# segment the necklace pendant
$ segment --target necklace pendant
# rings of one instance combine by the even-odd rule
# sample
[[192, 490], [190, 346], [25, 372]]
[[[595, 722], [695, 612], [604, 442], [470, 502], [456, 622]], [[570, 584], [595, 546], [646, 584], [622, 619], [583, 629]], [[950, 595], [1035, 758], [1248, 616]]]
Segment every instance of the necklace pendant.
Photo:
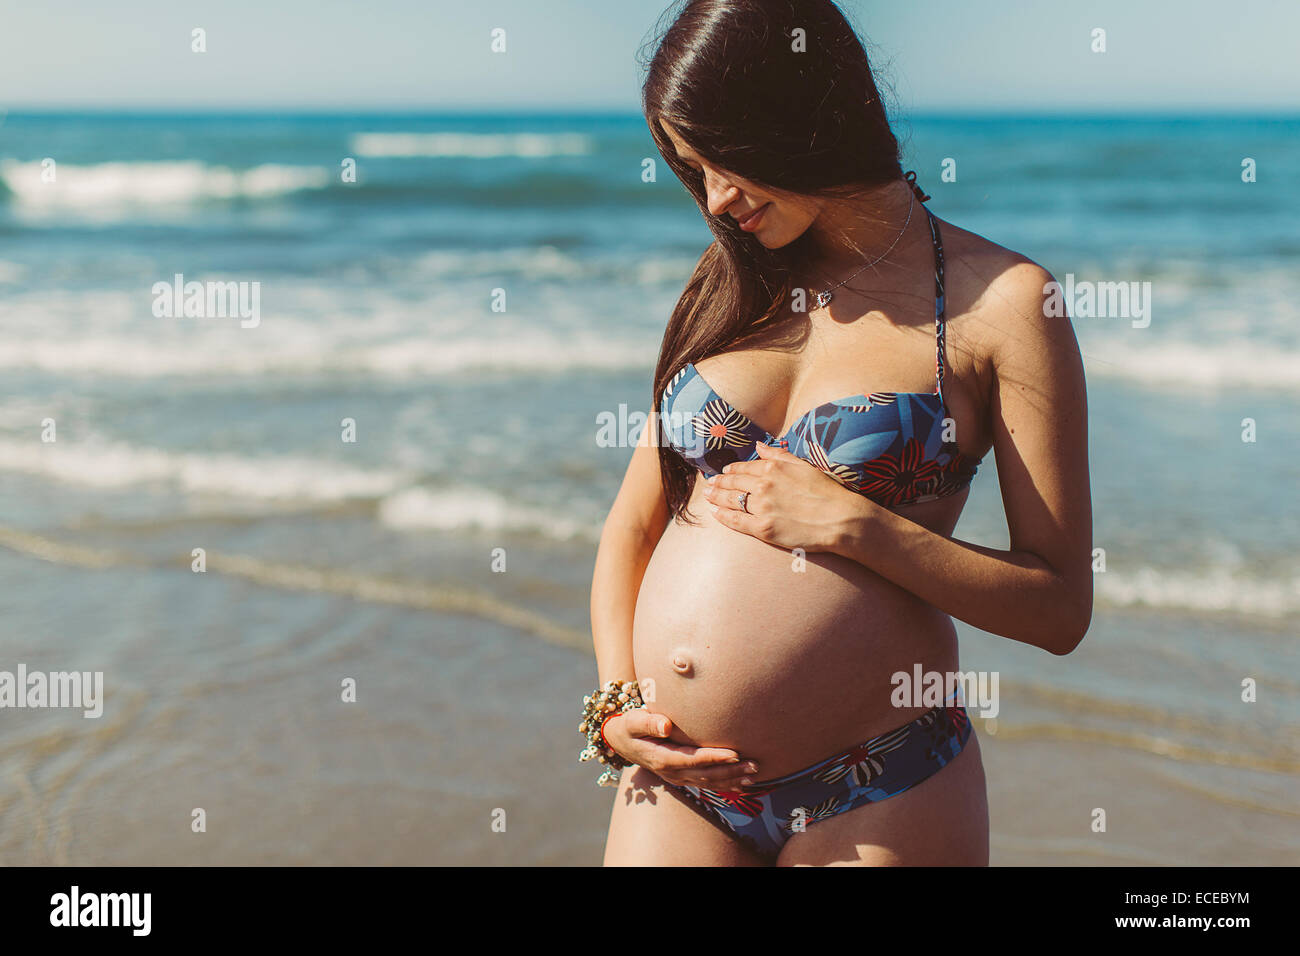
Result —
[[819, 308], [825, 307], [832, 300], [832, 293], [829, 291], [818, 292], [815, 298], [815, 305]]

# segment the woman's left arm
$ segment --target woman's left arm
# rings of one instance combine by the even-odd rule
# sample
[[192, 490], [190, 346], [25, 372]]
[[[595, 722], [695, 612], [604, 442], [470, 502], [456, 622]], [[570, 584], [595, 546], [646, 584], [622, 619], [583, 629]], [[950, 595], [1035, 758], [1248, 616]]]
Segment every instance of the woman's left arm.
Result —
[[[1086, 393], [1081, 355], [1068, 316], [1048, 314], [1045, 287], [1053, 278], [1038, 266], [1025, 262], [999, 278], [997, 290], [1010, 307], [992, 355], [996, 380], [991, 403], [993, 442], [1011, 546], [1003, 552], [938, 534], [841, 486], [814, 467], [783, 450], [759, 445], [760, 461], [734, 464], [712, 483], [708, 495], [720, 523], [782, 547], [833, 552], [860, 563], [954, 617], [983, 630], [1064, 655], [1072, 651], [1083, 638], [1091, 621], [1093, 589]], [[733, 500], [744, 489], [753, 492], [753, 515], [739, 510]]]

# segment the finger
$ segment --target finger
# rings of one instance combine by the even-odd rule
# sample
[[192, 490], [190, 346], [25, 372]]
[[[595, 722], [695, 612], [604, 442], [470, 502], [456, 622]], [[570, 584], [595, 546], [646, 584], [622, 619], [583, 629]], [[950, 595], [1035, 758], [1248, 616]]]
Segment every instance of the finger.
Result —
[[721, 473], [706, 479], [705, 487], [706, 494], [719, 489], [734, 491], [753, 490], [754, 477], [737, 473]]
[[627, 731], [631, 736], [652, 738], [661, 737], [667, 737], [672, 728], [671, 721], [662, 715], [650, 713], [642, 708], [636, 708], [623, 714], [627, 721], [625, 725]]
[[676, 775], [697, 785], [713, 790], [734, 790], [753, 784], [756, 779], [755, 772], [747, 770], [745, 765], [725, 765], [685, 771], [677, 771]]
[[755, 450], [761, 459], [801, 461], [799, 458], [783, 448], [766, 444], [762, 442], [755, 442]]
[[[748, 502], [756, 491], [754, 478], [749, 476], [720, 476], [706, 482], [705, 498], [715, 505], [740, 510], [748, 510]], [[746, 507], [742, 509], [739, 496], [747, 491], [751, 496], [746, 502]]]
[[740, 761], [739, 755], [734, 751], [723, 748], [704, 748], [672, 743], [657, 744], [665, 752], [661, 755], [665, 766], [675, 769], [696, 769], [721, 765], [737, 765]]
[[771, 461], [759, 460], [750, 460], [729, 463], [723, 468], [721, 473], [726, 476], [747, 475], [755, 476], [768, 474], [772, 473], [773, 465]]
[[757, 442], [754, 446], [759, 457], [756, 459], [731, 463], [725, 466], [721, 471], [726, 474], [739, 474], [762, 475], [772, 474], [775, 467], [779, 465], [792, 464], [817, 469], [816, 465], [806, 459], [798, 457], [786, 449]]
[[[711, 505], [713, 517], [724, 526], [736, 531], [756, 537], [762, 537], [759, 533], [761, 518], [748, 511], [743, 511], [736, 508], [728, 508]], [[747, 504], [754, 502], [752, 498]]]
[[774, 445], [765, 445], [760, 440], [754, 443], [754, 450], [758, 455], [758, 462], [749, 462], [749, 464], [762, 464], [764, 459], [770, 462], [793, 462], [797, 464], [810, 464], [807, 460], [799, 457], [788, 449]]

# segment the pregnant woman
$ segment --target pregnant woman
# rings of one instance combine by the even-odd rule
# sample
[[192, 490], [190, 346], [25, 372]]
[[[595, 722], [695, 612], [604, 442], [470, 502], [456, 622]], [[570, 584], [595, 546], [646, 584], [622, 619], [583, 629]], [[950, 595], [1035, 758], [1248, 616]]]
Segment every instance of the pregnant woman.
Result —
[[[604, 526], [593, 579], [592, 620], [600, 687], [586, 702], [582, 728], [618, 787], [605, 852], [606, 865], [985, 865], [988, 860], [988, 811], [979, 743], [960, 699], [922, 700], [896, 693], [895, 673], [952, 675], [960, 671], [953, 619], [1064, 656], [1085, 636], [1093, 608], [1085, 385], [1069, 317], [1050, 307], [1052, 277], [1032, 261], [936, 217], [900, 156], [862, 44], [831, 0], [695, 0], [685, 3], [658, 43], [643, 90], [647, 122], [663, 157], [696, 200], [715, 239], [704, 253], [668, 323], [653, 382], [653, 413]], [[951, 537], [978, 466], [993, 452], [1010, 537], [1005, 551]]]

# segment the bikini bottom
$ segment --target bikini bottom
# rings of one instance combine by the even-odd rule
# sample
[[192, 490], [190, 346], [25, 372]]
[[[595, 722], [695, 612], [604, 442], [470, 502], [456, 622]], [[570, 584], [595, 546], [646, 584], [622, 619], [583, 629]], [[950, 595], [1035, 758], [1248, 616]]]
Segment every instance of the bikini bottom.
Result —
[[931, 709], [909, 723], [789, 775], [729, 791], [714, 791], [694, 786], [664, 785], [669, 791], [757, 855], [773, 862], [789, 838], [806, 827], [844, 812], [900, 794], [936, 773], [960, 753], [974, 732], [964, 706], [955, 701]]

